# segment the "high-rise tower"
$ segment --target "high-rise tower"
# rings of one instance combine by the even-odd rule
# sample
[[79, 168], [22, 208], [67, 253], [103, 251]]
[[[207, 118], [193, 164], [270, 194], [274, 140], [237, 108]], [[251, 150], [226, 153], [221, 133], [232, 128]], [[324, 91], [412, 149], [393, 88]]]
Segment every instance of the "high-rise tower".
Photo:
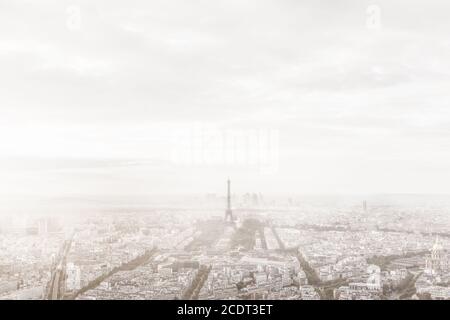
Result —
[[233, 217], [231, 207], [231, 183], [229, 178], [227, 182], [228, 187], [227, 194], [227, 208], [225, 212], [225, 221], [228, 222], [233, 222]]

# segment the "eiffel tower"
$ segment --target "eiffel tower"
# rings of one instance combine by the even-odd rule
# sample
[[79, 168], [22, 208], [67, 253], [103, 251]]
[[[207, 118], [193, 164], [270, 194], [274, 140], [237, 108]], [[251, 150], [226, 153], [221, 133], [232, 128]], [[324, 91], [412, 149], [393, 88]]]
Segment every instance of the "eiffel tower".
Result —
[[227, 201], [227, 208], [225, 212], [225, 221], [228, 222], [233, 222], [233, 216], [231, 208], [231, 182], [229, 178], [227, 182], [228, 186]]

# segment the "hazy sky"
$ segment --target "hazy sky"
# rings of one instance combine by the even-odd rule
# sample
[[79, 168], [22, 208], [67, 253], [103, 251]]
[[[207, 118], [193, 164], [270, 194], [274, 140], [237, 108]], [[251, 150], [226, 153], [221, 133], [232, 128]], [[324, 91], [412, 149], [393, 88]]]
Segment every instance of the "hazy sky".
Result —
[[[347, 0], [274, 1], [200, 0], [122, 1], [0, 0], [0, 193], [3, 197], [25, 194], [57, 196], [71, 194], [152, 194], [224, 192], [225, 178], [230, 177], [237, 192], [340, 193], [449, 193], [450, 186], [450, 2], [442, 0], [375, 1]], [[211, 128], [216, 137], [242, 136], [248, 148], [263, 147], [273, 166], [267, 173], [257, 165], [261, 155], [246, 164], [222, 161], [211, 164], [200, 158], [190, 162], [174, 158], [192, 151], [198, 128]], [[199, 147], [204, 152], [230, 152], [201, 130], [206, 143]], [[270, 140], [270, 148], [263, 144]]]

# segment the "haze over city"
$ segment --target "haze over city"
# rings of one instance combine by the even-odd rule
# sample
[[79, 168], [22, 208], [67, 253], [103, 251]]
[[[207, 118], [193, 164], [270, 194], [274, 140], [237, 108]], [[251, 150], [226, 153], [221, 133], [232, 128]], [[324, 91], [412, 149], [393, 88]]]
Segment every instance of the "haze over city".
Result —
[[0, 300], [430, 300], [450, 299], [450, 60], [450, 3], [446, 1], [286, 0], [198, 0], [112, 1], [2, 0], [0, 4]]

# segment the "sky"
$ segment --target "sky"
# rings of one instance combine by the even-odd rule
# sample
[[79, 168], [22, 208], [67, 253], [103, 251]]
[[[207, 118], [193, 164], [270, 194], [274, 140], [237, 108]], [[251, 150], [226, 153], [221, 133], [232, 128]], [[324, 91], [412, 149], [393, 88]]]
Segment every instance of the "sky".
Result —
[[234, 192], [284, 193], [289, 194], [448, 193], [450, 188], [450, 36], [449, 3], [445, 1], [280, 0], [218, 1], [206, 0], [122, 1], [0, 0], [0, 197], [34, 196], [167, 194], [224, 193], [226, 178], [232, 179]]

